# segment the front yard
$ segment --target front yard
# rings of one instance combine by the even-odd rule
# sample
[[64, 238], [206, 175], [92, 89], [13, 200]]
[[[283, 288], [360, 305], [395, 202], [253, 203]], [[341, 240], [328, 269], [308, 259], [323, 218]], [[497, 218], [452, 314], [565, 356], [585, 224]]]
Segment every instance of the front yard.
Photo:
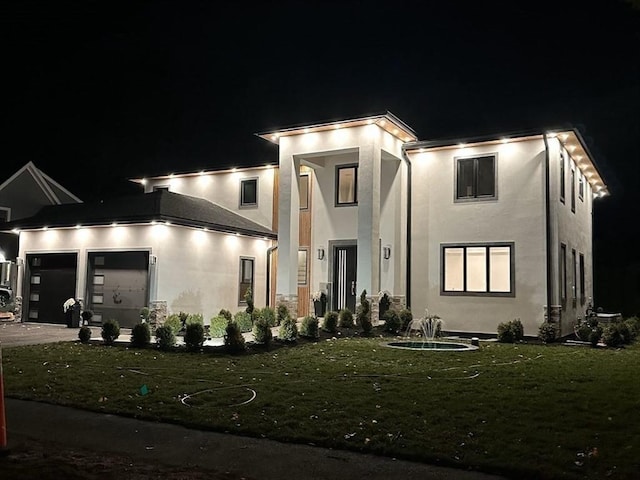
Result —
[[482, 343], [479, 351], [458, 353], [406, 351], [388, 348], [382, 338], [343, 338], [274, 349], [266, 352], [233, 356], [217, 353], [183, 353], [93, 344], [66, 343], [3, 349], [6, 396], [30, 399], [244, 435], [355, 450], [501, 474], [516, 478], [635, 478], [640, 468], [640, 347], [636, 344], [623, 349], [595, 349], [555, 345]]

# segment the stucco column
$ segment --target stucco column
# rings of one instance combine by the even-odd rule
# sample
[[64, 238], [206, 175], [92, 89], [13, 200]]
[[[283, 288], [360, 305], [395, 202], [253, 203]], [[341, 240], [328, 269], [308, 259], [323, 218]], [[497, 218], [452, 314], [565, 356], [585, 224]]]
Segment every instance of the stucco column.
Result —
[[293, 317], [297, 316], [297, 267], [299, 243], [299, 178], [300, 166], [299, 161], [291, 155], [281, 154], [279, 164], [279, 178], [278, 193], [279, 197], [278, 212], [278, 254], [276, 296], [277, 303], [286, 303]]
[[376, 144], [360, 146], [359, 153], [358, 178], [358, 205], [357, 272], [357, 297], [365, 290], [371, 295], [377, 294], [379, 290], [380, 248], [379, 244], [380, 234], [380, 186], [381, 164], [381, 150]]

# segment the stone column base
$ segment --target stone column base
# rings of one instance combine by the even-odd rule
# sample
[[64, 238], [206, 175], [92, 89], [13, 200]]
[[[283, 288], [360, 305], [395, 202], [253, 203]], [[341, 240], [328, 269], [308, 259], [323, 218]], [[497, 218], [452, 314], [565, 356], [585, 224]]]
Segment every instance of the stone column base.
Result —
[[154, 301], [150, 301], [149, 309], [150, 311], [150, 323], [153, 325], [159, 326], [163, 325], [167, 317], [168, 306], [167, 305], [167, 301], [158, 300]]
[[276, 310], [278, 305], [285, 305], [288, 309], [291, 318], [296, 319], [298, 318], [298, 298], [297, 294], [291, 294], [287, 295], [281, 294], [276, 294]]

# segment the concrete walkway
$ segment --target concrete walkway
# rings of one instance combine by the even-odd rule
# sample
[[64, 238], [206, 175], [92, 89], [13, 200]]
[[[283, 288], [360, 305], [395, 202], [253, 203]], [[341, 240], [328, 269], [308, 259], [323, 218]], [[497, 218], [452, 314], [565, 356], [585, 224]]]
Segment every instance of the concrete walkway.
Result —
[[[31, 439], [94, 450], [98, 452], [106, 450], [146, 462], [157, 462], [174, 466], [191, 465], [263, 480], [294, 478], [298, 480], [314, 480], [339, 478], [377, 480], [400, 478], [404, 480], [498, 480], [502, 477], [376, 456], [296, 444], [287, 444], [267, 439], [262, 439], [189, 429], [176, 425], [145, 421], [36, 402], [6, 398], [5, 405], [8, 446], [26, 443]], [[65, 326], [29, 323], [0, 323], [0, 341], [3, 347], [62, 341], [76, 341], [78, 329]], [[129, 341], [129, 334], [121, 334], [123, 341]]]

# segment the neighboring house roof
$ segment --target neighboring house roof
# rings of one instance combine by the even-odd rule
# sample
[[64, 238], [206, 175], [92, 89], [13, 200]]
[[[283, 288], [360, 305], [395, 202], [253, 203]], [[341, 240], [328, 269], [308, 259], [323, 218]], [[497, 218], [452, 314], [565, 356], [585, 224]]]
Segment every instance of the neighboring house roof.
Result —
[[79, 203], [83, 202], [80, 199], [59, 184], [46, 174], [36, 167], [34, 163], [30, 161], [26, 164], [0, 185], [0, 192], [16, 181], [20, 178], [26, 176], [40, 188], [52, 204], [59, 204], [75, 202]]
[[30, 229], [83, 226], [98, 226], [114, 224], [134, 224], [155, 222], [166, 222], [177, 225], [202, 228], [228, 233], [236, 233], [249, 236], [264, 237], [275, 239], [277, 235], [270, 229], [218, 205], [203, 199], [161, 190], [151, 193], [142, 193], [108, 199], [99, 202], [45, 206], [34, 216], [10, 222], [3, 225], [3, 229]]

